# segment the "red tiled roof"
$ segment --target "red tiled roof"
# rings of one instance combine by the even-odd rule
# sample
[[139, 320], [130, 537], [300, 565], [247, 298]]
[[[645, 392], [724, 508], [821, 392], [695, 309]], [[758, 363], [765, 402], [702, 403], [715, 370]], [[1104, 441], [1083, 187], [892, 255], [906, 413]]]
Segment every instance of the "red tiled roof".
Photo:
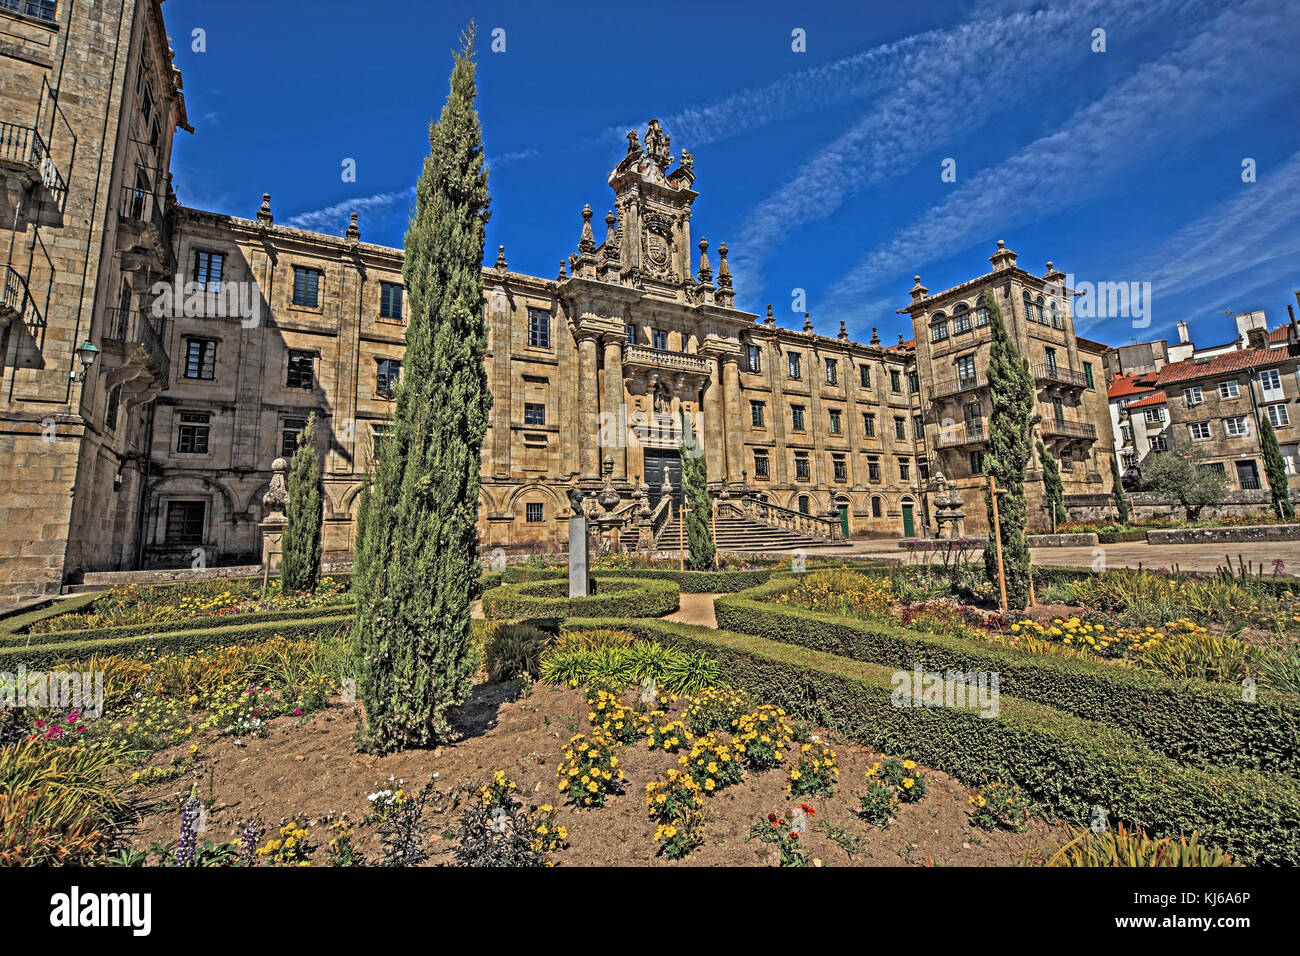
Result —
[[915, 338], [898, 343], [896, 346], [891, 346], [891, 350], [901, 350], [903, 351], [915, 349]]
[[1132, 409], [1166, 404], [1166, 393], [1162, 391], [1157, 391], [1152, 394], [1129, 403], [1126, 407]]
[[1283, 343], [1287, 342], [1289, 330], [1289, 324], [1285, 324], [1269, 332], [1268, 341], [1271, 343]]
[[1250, 349], [1228, 352], [1200, 362], [1189, 360], [1168, 365], [1160, 370], [1155, 384], [1162, 387], [1171, 383], [1238, 372], [1248, 369], [1275, 365], [1285, 357], [1294, 357], [1300, 354], [1300, 345], [1291, 345], [1284, 348]]
[[1144, 373], [1140, 374], [1122, 373], [1111, 379], [1108, 385], [1108, 399], [1115, 399], [1152, 390], [1155, 385], [1156, 373]]

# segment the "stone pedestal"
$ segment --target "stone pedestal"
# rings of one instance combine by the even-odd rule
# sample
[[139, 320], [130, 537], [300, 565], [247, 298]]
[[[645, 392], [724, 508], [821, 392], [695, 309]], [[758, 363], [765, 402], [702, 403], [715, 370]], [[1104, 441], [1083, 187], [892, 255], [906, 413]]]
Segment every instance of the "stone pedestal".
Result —
[[288, 523], [283, 514], [274, 514], [258, 524], [262, 538], [262, 566], [264, 573], [274, 575], [279, 573], [283, 549], [282, 540]]
[[590, 596], [589, 551], [588, 518], [581, 514], [574, 514], [569, 519], [568, 557], [569, 561], [569, 598]]

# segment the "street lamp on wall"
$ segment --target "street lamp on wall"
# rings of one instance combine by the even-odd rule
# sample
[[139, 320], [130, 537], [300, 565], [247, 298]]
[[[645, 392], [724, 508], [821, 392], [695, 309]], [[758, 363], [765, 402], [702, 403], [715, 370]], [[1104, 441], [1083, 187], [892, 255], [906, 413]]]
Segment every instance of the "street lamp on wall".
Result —
[[81, 364], [81, 371], [73, 370], [70, 374], [74, 381], [83, 382], [88, 371], [96, 360], [100, 350], [87, 338], [76, 350], [76, 354]]

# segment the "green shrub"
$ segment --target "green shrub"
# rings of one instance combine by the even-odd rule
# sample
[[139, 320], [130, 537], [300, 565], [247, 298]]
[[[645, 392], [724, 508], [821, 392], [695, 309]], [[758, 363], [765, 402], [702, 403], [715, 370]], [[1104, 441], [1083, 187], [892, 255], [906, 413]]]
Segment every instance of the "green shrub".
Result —
[[[907, 753], [922, 765], [950, 774], [971, 787], [994, 778], [1020, 787], [1036, 805], [1066, 820], [1081, 823], [1092, 818], [1095, 807], [1103, 807], [1113, 822], [1139, 822], [1157, 838], [1196, 830], [1246, 863], [1300, 863], [1300, 784], [1292, 777], [1219, 767], [1185, 767], [1139, 743], [1121, 730], [1002, 693], [998, 715], [987, 718], [970, 709], [942, 707], [895, 707], [894, 668], [868, 664], [758, 637], [664, 621], [636, 620], [622, 625], [643, 638], [706, 654], [718, 661], [720, 678], [831, 732], [885, 752]], [[581, 620], [572, 625], [586, 627], [609, 626], [603, 620]]]
[[744, 594], [717, 598], [715, 605], [718, 627], [866, 662], [907, 670], [998, 673], [1000, 692], [1044, 704], [1086, 719], [1102, 721], [1137, 736], [1169, 756], [1184, 762], [1233, 765], [1263, 770], [1300, 771], [1300, 753], [1293, 743], [1300, 735], [1300, 698], [1260, 689], [1254, 702], [1244, 702], [1241, 687], [1187, 680], [1175, 681], [1156, 673], [1118, 668], [1111, 664], [1044, 655], [963, 638], [919, 633], [888, 622], [839, 617], [766, 602], [761, 599], [780, 587], [777, 582]]
[[487, 592], [483, 598], [483, 612], [486, 617], [494, 619], [515, 619], [535, 617], [605, 616], [610, 617], [655, 617], [675, 611], [679, 606], [679, 588], [674, 582], [649, 579], [607, 578], [598, 582], [597, 594], [588, 597], [568, 598], [568, 581], [545, 581], [502, 585]]
[[[677, 584], [681, 593], [728, 593], [740, 591], [765, 583], [772, 577], [773, 568], [760, 568], [706, 571], [682, 570], [671, 568], [620, 567], [607, 571], [598, 568], [593, 572], [598, 584], [611, 578], [632, 578], [670, 581]], [[499, 575], [505, 583], [522, 583], [551, 580], [567, 580], [567, 569], [531, 569], [526, 565], [510, 565]]]
[[542, 655], [551, 639], [550, 635], [534, 627], [517, 624], [502, 624], [496, 628], [486, 647], [485, 666], [489, 679], [496, 681], [508, 681], [525, 674], [534, 679], [540, 676], [540, 666]]
[[623, 630], [596, 629], [587, 631], [564, 631], [556, 639], [552, 646], [552, 652], [586, 651], [608, 646], [628, 646], [635, 642], [634, 636]]
[[640, 641], [630, 646], [604, 646], [591, 650], [578, 650], [550, 654], [542, 661], [541, 678], [546, 682], [562, 685], [590, 685], [618, 689], [638, 683], [647, 678], [653, 679], [660, 690], [675, 694], [691, 694], [717, 682], [717, 662], [702, 653], [687, 652], [667, 647], [652, 641]]

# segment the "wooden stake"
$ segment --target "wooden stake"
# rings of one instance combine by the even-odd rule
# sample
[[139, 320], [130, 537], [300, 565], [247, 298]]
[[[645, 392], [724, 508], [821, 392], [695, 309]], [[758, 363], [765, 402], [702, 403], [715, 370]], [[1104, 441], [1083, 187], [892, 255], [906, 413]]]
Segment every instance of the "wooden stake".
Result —
[[1001, 613], [1006, 615], [1008, 608], [1002, 546], [1000, 536], [1000, 524], [998, 506], [998, 495], [1006, 492], [997, 488], [995, 478], [989, 474], [989, 484], [992, 507], [993, 527], [993, 534], [995, 543], [1000, 595], [1000, 603]]
[[683, 486], [683, 502], [680, 510], [679, 533], [680, 560], [679, 569], [684, 571], [684, 533], [686, 517], [691, 509], [687, 505]]

